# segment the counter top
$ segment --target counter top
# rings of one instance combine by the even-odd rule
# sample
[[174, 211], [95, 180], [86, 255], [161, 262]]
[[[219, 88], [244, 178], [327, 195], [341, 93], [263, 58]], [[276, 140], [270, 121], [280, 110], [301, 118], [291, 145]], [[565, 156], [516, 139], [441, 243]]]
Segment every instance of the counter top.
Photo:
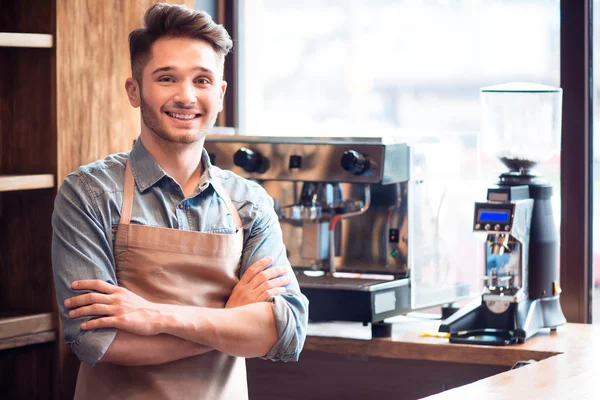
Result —
[[428, 320], [406, 317], [393, 318], [392, 338], [371, 338], [370, 327], [364, 327], [359, 323], [309, 323], [308, 336], [304, 348], [311, 351], [350, 355], [416, 360], [422, 360], [506, 366], [510, 368], [519, 361], [534, 360], [538, 362], [432, 396], [427, 400], [439, 400], [461, 398], [503, 399], [516, 396], [532, 398], [563, 399], [575, 399], [600, 398], [600, 343], [600, 325], [568, 324], [553, 332], [544, 329], [525, 343], [507, 346], [488, 346], [457, 344], [450, 344], [447, 338], [423, 337], [419, 334], [426, 331], [437, 331], [439, 320]]

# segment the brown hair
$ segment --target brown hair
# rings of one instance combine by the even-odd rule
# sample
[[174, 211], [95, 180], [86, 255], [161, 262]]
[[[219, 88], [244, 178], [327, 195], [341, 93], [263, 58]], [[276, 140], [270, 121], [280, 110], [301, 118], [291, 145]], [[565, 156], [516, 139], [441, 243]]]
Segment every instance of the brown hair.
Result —
[[182, 5], [162, 3], [157, 3], [147, 10], [144, 16], [144, 28], [139, 28], [132, 31], [129, 36], [130, 58], [133, 78], [141, 82], [143, 69], [150, 59], [152, 44], [159, 39], [170, 37], [184, 37], [201, 40], [210, 44], [223, 63], [233, 44], [229, 34], [222, 25], [216, 24], [207, 12], [190, 9]]

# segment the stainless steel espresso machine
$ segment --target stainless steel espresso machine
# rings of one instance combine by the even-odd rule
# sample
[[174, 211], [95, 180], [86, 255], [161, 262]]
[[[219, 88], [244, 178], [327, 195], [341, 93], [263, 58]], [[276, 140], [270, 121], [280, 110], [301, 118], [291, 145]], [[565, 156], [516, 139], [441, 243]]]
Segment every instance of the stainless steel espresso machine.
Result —
[[288, 137], [208, 136], [205, 145], [214, 165], [260, 183], [274, 200], [290, 262], [296, 274], [302, 291], [310, 301], [309, 317], [311, 321], [354, 321], [372, 325], [373, 336], [390, 335], [390, 327], [381, 321], [422, 307], [449, 303], [469, 295], [470, 285], [449, 278], [448, 271], [436, 271], [439, 254], [430, 244], [434, 242], [435, 218], [425, 218], [422, 197], [424, 181], [419, 175], [421, 158], [415, 148], [400, 140], [385, 140], [381, 138], [310, 138]]
[[485, 154], [499, 159], [508, 171], [501, 174], [496, 185], [488, 189], [486, 202], [475, 202], [473, 231], [484, 236], [485, 274], [482, 296], [452, 315], [441, 324], [440, 331], [451, 333], [450, 342], [471, 344], [502, 345], [521, 343], [544, 328], [555, 329], [566, 322], [560, 306], [560, 286], [558, 278], [558, 235], [555, 225], [552, 203], [552, 185], [532, 171], [538, 163], [551, 159], [560, 150], [560, 132], [562, 91], [558, 88], [529, 84], [505, 84], [482, 89], [482, 147]]

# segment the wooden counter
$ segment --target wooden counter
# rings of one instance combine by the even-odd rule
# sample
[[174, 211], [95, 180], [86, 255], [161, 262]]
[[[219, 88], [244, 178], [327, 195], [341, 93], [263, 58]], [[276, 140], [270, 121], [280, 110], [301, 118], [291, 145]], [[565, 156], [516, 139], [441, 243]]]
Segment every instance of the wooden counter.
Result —
[[[569, 324], [560, 328], [556, 332], [542, 331], [523, 344], [499, 347], [449, 344], [448, 339], [419, 336], [424, 331], [436, 332], [440, 321], [400, 317], [395, 319], [391, 338], [371, 339], [370, 328], [354, 323], [324, 323], [310, 324], [308, 335], [300, 362], [277, 367], [272, 363], [274, 369], [268, 374], [281, 374], [281, 381], [288, 385], [305, 377], [306, 392], [298, 398], [325, 398], [335, 396], [335, 389], [322, 389], [331, 382], [334, 387], [345, 381], [344, 386], [357, 389], [355, 398], [360, 398], [371, 387], [388, 386], [375, 398], [396, 398], [407, 399], [418, 398], [436, 393], [427, 400], [462, 399], [503, 399], [517, 396], [530, 399], [600, 399], [600, 325]], [[249, 362], [249, 378], [255, 377], [260, 382], [258, 362]], [[373, 360], [360, 372], [349, 364], [353, 360]], [[429, 384], [430, 388], [409, 389], [417, 378]], [[518, 361], [536, 360], [536, 362], [521, 368], [510, 370]], [[288, 377], [284, 376], [287, 365], [296, 370]], [[395, 370], [398, 374], [380, 378], [391, 370]], [[262, 394], [251, 398], [264, 399], [271, 397]], [[250, 389], [259, 385], [249, 379]], [[367, 387], [360, 396], [360, 386]], [[396, 376], [395, 383], [390, 381], [390, 376]], [[305, 356], [308, 362], [302, 368]], [[457, 377], [450, 377], [448, 370]], [[339, 357], [332, 363], [332, 357]], [[326, 375], [319, 381], [319, 375]]]

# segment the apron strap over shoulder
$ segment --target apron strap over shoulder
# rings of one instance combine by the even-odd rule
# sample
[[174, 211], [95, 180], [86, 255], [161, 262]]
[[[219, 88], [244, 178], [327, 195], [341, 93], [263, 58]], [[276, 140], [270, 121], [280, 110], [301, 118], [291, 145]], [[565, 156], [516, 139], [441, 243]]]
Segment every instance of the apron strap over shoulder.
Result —
[[237, 228], [243, 231], [243, 225], [240, 217], [238, 212], [236, 208], [231, 201], [230, 197], [227, 194], [218, 178], [213, 178], [215, 179], [211, 179], [211, 184], [217, 187], [218, 192], [222, 194], [222, 198], [226, 205], [229, 211], [234, 219]]
[[134, 190], [134, 177], [130, 166], [130, 162], [128, 158], [125, 172], [124, 187], [123, 202], [121, 211], [120, 224], [129, 224], [131, 219]]

